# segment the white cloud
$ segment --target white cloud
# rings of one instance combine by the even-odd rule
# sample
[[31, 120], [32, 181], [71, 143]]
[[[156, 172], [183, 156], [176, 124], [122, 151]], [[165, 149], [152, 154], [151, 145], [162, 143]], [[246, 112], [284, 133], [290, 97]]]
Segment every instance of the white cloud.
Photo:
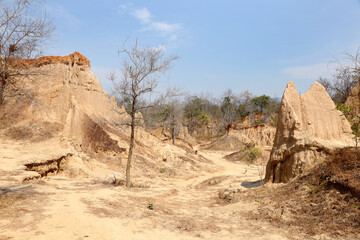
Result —
[[174, 41], [176, 40], [178, 36], [175, 34], [174, 34], [170, 36], [169, 39], [169, 40]]
[[321, 76], [327, 77], [333, 74], [335, 70], [334, 66], [330, 65], [327, 63], [320, 63], [316, 64], [303, 66], [290, 67], [283, 69], [283, 73], [284, 73], [296, 79], [311, 80], [316, 80]]
[[[130, 11], [129, 11], [131, 15], [139, 21], [145, 27], [141, 28], [146, 31], [151, 31], [155, 32], [159, 34], [163, 37], [165, 37], [172, 41], [176, 40], [178, 36], [178, 32], [182, 29], [182, 25], [178, 23], [170, 24], [165, 21], [153, 21], [153, 17], [149, 10], [145, 7], [143, 8], [137, 9]], [[129, 6], [120, 5], [119, 8], [122, 11], [129, 8]]]
[[151, 21], [152, 16], [150, 12], [149, 12], [147, 8], [141, 8], [143, 9], [138, 9], [134, 11], [131, 13], [136, 19], [140, 21], [140, 23], [145, 24], [149, 24]]
[[170, 24], [163, 22], [152, 22], [149, 27], [150, 30], [152, 30], [164, 33], [170, 33], [178, 31], [180, 28], [181, 30], [181, 25], [179, 24]]
[[58, 18], [65, 22], [68, 25], [72, 27], [79, 27], [83, 24], [80, 19], [71, 14], [63, 7], [57, 4], [53, 8], [51, 5], [48, 9], [50, 12]]
[[118, 5], [116, 9], [115, 9], [118, 14], [121, 15], [128, 11], [128, 10], [132, 5], [131, 3], [128, 3], [124, 4]]

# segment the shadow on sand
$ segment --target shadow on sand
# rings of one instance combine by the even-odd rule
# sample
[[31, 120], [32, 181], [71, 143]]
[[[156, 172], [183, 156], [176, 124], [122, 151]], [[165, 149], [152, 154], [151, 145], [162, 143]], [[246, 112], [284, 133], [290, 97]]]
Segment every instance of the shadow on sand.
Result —
[[241, 187], [242, 186], [246, 188], [254, 188], [259, 187], [264, 184], [264, 181], [263, 180], [259, 180], [257, 181], [246, 181], [241, 183]]

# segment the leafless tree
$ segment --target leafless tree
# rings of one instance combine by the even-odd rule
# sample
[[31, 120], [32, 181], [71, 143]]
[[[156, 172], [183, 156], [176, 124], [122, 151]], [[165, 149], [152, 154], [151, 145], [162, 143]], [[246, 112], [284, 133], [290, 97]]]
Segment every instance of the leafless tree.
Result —
[[10, 83], [13, 77], [27, 74], [10, 65], [18, 58], [30, 58], [38, 56], [41, 52], [41, 48], [44, 41], [49, 38], [54, 29], [45, 12], [42, 0], [1, 0], [0, 3], [0, 105], [4, 99], [4, 92], [6, 85]]
[[227, 134], [229, 134], [229, 132], [233, 123], [237, 120], [239, 115], [238, 112], [238, 108], [239, 104], [238, 97], [233, 93], [231, 89], [229, 89], [225, 91], [221, 100], [221, 103], [220, 107], [222, 114], [222, 118], [223, 124]]
[[331, 79], [320, 77], [317, 82], [321, 83], [325, 87], [329, 94], [331, 96], [335, 103], [339, 104], [345, 102], [351, 91], [360, 80], [360, 48], [354, 53], [356, 54], [345, 53], [347, 59], [349, 63], [344, 64], [336, 60], [337, 67], [335, 73]]
[[118, 52], [122, 58], [122, 74], [120, 80], [113, 79], [114, 94], [123, 99], [127, 99], [129, 103], [129, 108], [128, 110], [131, 118], [130, 129], [131, 127], [130, 143], [126, 169], [126, 187], [131, 187], [130, 174], [131, 164], [134, 146], [136, 121], [136, 113], [143, 108], [146, 108], [150, 106], [139, 106], [140, 99], [153, 91], [158, 86], [159, 80], [159, 74], [163, 73], [172, 67], [172, 62], [179, 57], [173, 55], [169, 56], [166, 53], [165, 49], [161, 47], [138, 47], [138, 41], [136, 40], [135, 44], [131, 47], [126, 47], [126, 41], [123, 45], [123, 49]]
[[355, 86], [359, 80], [355, 78], [354, 74], [350, 67], [348, 66], [343, 66], [336, 69], [336, 72], [331, 80], [324, 78], [320, 77], [318, 81], [320, 83], [324, 86], [335, 103], [344, 103], [349, 95], [351, 91]]
[[172, 142], [173, 145], [175, 145], [176, 136], [177, 137], [178, 137], [181, 130], [182, 124], [181, 119], [182, 121], [182, 109], [180, 108], [180, 104], [177, 100], [173, 101], [169, 104], [169, 126], [171, 134]]
[[173, 146], [174, 145], [175, 145], [176, 138], [179, 134], [182, 126], [183, 112], [183, 108], [178, 97], [182, 95], [180, 91], [174, 88], [175, 89], [168, 89], [167, 94], [167, 96], [162, 107], [161, 116], [162, 116], [162, 120], [164, 124], [170, 131]]

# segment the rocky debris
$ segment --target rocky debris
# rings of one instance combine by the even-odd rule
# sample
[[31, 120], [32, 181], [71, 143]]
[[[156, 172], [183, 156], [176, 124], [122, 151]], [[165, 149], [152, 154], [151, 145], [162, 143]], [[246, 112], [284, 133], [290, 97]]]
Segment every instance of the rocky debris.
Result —
[[243, 190], [238, 188], [228, 188], [230, 189], [226, 189], [219, 191], [218, 196], [218, 203], [227, 204], [236, 201], [237, 195], [239, 193], [243, 192]]
[[348, 121], [342, 117], [341, 112], [335, 109], [335, 105], [323, 86], [316, 81], [305, 94], [299, 95], [293, 82], [289, 82], [284, 92], [281, 104], [274, 143], [269, 162], [267, 164], [265, 180], [268, 182], [286, 182], [298, 175], [305, 172], [321, 161], [325, 160], [334, 149], [341, 147], [349, 146], [354, 144], [352, 137], [350, 125]]

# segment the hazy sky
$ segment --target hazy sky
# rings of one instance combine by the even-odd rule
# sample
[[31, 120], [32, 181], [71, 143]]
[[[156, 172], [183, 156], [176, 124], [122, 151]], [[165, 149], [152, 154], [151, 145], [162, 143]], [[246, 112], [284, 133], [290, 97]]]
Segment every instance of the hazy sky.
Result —
[[160, 0], [125, 1], [117, 0], [104, 0], [100, 1], [88, 0], [49, 0], [47, 6], [48, 15], [53, 18], [57, 29], [46, 53], [50, 55], [67, 55], [75, 51], [82, 53], [91, 61], [93, 71], [99, 78], [105, 90], [111, 85], [106, 79], [107, 73], [120, 67], [118, 52], [126, 38], [130, 37], [129, 42], [134, 42], [137, 37], [140, 44], [146, 46], [164, 46], [170, 54], [177, 54], [180, 58], [176, 62], [174, 68], [163, 77], [161, 86], [174, 85], [192, 93], [211, 92], [216, 96], [230, 88], [235, 92], [249, 91], [257, 95], [262, 94], [280, 97], [288, 81], [295, 81], [298, 90], [303, 93], [321, 75], [330, 75], [334, 64], [328, 64], [336, 58], [342, 58], [344, 51], [353, 52], [360, 46], [360, 0], [354, 0], [185, 0], [178, 1]]

